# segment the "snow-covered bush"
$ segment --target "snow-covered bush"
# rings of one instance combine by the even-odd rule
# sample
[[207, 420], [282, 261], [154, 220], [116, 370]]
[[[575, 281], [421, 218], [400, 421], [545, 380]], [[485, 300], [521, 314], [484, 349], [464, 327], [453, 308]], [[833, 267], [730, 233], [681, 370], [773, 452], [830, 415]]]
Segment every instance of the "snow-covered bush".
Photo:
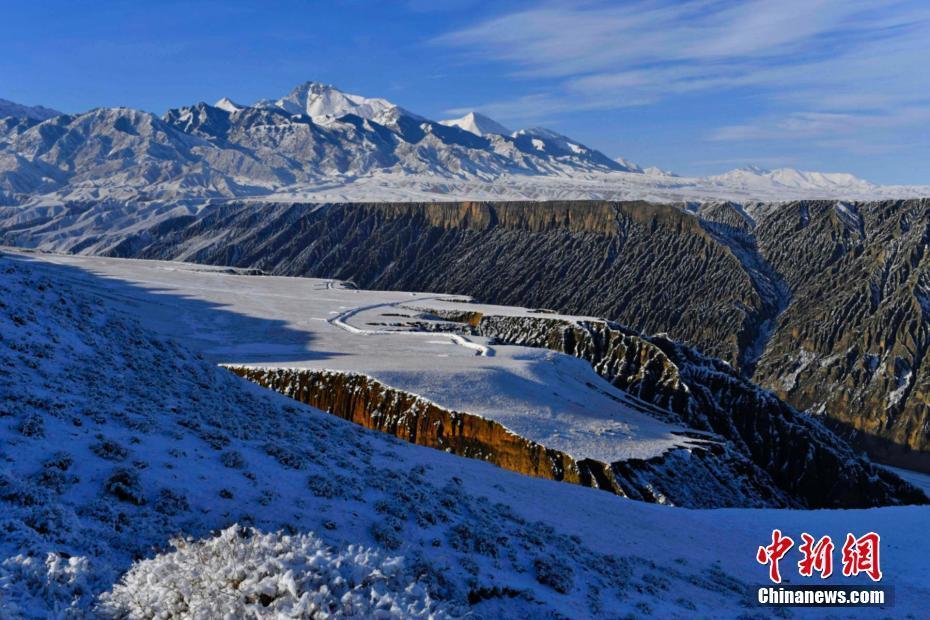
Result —
[[137, 473], [130, 469], [124, 468], [117, 468], [112, 474], [105, 483], [105, 490], [122, 501], [128, 502], [137, 505], [143, 505], [145, 500], [140, 479]]
[[242, 617], [353, 618], [431, 618], [448, 617], [447, 611], [430, 599], [426, 589], [406, 567], [402, 557], [383, 557], [378, 551], [355, 545], [336, 550], [328, 547], [312, 533], [289, 536], [280, 533], [264, 533], [234, 525], [212, 538], [201, 541], [174, 540], [175, 551], [136, 563], [117, 585], [102, 597], [102, 611], [121, 617], [138, 618], [171, 617], [196, 618]]
[[58, 618], [80, 618], [93, 599], [94, 591], [92, 584], [93, 578], [88, 560], [83, 557], [65, 557], [50, 552], [44, 559], [20, 555], [9, 558], [0, 563], [0, 619], [30, 617], [38, 609], [46, 609]]

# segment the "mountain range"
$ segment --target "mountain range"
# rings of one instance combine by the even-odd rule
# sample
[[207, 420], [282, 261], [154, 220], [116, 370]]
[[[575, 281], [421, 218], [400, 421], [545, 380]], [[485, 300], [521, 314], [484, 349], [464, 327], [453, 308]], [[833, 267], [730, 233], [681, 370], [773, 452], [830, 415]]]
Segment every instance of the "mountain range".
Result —
[[511, 132], [495, 120], [474, 112], [457, 119], [435, 122], [383, 99], [354, 95], [317, 82], [305, 82], [283, 97], [244, 105], [225, 97], [212, 105], [203, 102], [170, 110], [161, 116], [128, 108], [100, 108], [77, 114], [61, 114], [47, 108], [22, 106], [0, 99], [0, 204], [109, 199], [164, 200], [271, 196], [285, 200], [393, 199], [518, 197], [525, 198], [632, 198], [690, 200], [720, 198], [741, 200], [828, 197], [861, 198], [930, 195], [927, 188], [878, 186], [850, 175], [746, 168], [707, 178], [680, 177], [656, 168], [645, 169], [623, 158], [614, 159], [571, 138], [539, 126]]

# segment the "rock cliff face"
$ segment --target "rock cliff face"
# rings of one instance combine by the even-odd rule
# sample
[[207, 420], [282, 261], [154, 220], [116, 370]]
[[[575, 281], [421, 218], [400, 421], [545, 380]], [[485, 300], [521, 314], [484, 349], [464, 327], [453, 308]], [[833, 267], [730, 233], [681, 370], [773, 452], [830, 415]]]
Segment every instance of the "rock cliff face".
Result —
[[681, 424], [725, 438], [730, 448], [766, 472], [779, 490], [811, 507], [861, 507], [890, 503], [926, 502], [919, 492], [859, 456], [845, 443], [813, 417], [800, 413], [770, 393], [751, 384], [727, 364], [663, 337], [644, 337], [612, 323], [597, 320], [572, 322], [559, 319], [516, 316], [484, 316], [479, 313], [439, 313], [444, 319], [462, 321], [464, 331], [496, 339], [500, 343], [549, 348], [587, 360], [598, 373], [620, 389], [674, 413]]
[[594, 487], [637, 500], [698, 508], [745, 506], [798, 507], [806, 504], [775, 487], [767, 475], [742, 456], [710, 437], [706, 437], [700, 447], [674, 450], [653, 459], [633, 459], [611, 463], [573, 456], [535, 443], [513, 433], [495, 421], [471, 414], [448, 410], [415, 395], [392, 388], [364, 375], [322, 370], [229, 366], [231, 371], [252, 381], [367, 428], [387, 433], [409, 442], [466, 457], [484, 460], [500, 467], [526, 475]]
[[930, 341], [930, 257], [927, 250], [930, 237], [930, 199], [866, 204], [827, 202], [792, 203], [779, 210], [779, 220], [769, 216], [755, 228], [760, 245], [792, 290], [792, 302], [787, 308], [760, 361], [754, 378], [797, 406], [824, 414], [881, 460], [930, 471], [930, 367], [926, 358]]
[[[175, 259], [258, 268], [271, 273], [342, 278], [367, 288], [422, 290], [471, 295], [485, 302], [548, 308], [570, 313], [605, 317], [646, 333], [663, 333], [724, 361], [797, 408], [817, 412], [835, 430], [883, 461], [930, 471], [930, 378], [927, 362], [930, 274], [927, 252], [930, 199], [872, 202], [805, 201], [778, 205], [716, 203], [688, 209], [644, 203], [585, 202], [295, 205], [225, 205], [169, 220], [152, 229], [128, 232], [115, 240], [91, 239], [75, 250], [137, 257]], [[30, 243], [16, 230], [6, 230], [1, 238], [8, 243]]]

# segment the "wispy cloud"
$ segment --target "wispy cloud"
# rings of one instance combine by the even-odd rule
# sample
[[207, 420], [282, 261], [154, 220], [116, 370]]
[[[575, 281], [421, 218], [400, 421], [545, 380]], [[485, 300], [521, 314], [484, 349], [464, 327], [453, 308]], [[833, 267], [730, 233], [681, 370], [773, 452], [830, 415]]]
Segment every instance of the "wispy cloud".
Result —
[[[821, 139], [867, 132], [894, 131], [914, 123], [928, 123], [926, 110], [930, 110], [930, 73], [925, 66], [930, 54], [930, 5], [922, 0], [796, 0], [735, 2], [719, 0], [693, 0], [689, 2], [638, 0], [617, 5], [592, 2], [545, 4], [537, 8], [501, 15], [434, 39], [433, 43], [458, 49], [472, 59], [500, 63], [513, 78], [550, 84], [543, 91], [504, 101], [477, 102], [476, 108], [508, 118], [542, 117], [580, 109], [608, 109], [645, 105], [684, 95], [714, 92], [723, 97], [736, 91], [763, 96], [769, 109], [754, 122], [711, 130], [708, 137], [714, 140]], [[771, 108], [781, 109], [781, 116], [771, 114]]]

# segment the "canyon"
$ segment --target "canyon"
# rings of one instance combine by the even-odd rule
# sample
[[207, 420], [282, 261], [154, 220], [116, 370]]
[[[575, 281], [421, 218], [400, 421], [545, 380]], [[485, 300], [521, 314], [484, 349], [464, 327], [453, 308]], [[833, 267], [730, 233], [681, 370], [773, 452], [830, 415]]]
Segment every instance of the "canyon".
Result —
[[274, 274], [340, 278], [371, 289], [426, 290], [469, 295], [486, 302], [546, 308], [606, 318], [647, 334], [662, 333], [720, 359], [801, 410], [813, 412], [836, 431], [881, 461], [925, 471], [929, 469], [927, 346], [929, 200], [917, 199], [870, 202], [802, 201], [786, 203], [663, 205], [641, 202], [503, 202], [364, 204], [225, 204], [208, 206], [192, 215], [167, 212], [158, 223], [77, 236], [68, 231], [95, 214], [95, 205], [75, 205], [50, 217], [6, 223], [0, 232], [4, 242], [113, 256], [172, 259], [257, 269]]

